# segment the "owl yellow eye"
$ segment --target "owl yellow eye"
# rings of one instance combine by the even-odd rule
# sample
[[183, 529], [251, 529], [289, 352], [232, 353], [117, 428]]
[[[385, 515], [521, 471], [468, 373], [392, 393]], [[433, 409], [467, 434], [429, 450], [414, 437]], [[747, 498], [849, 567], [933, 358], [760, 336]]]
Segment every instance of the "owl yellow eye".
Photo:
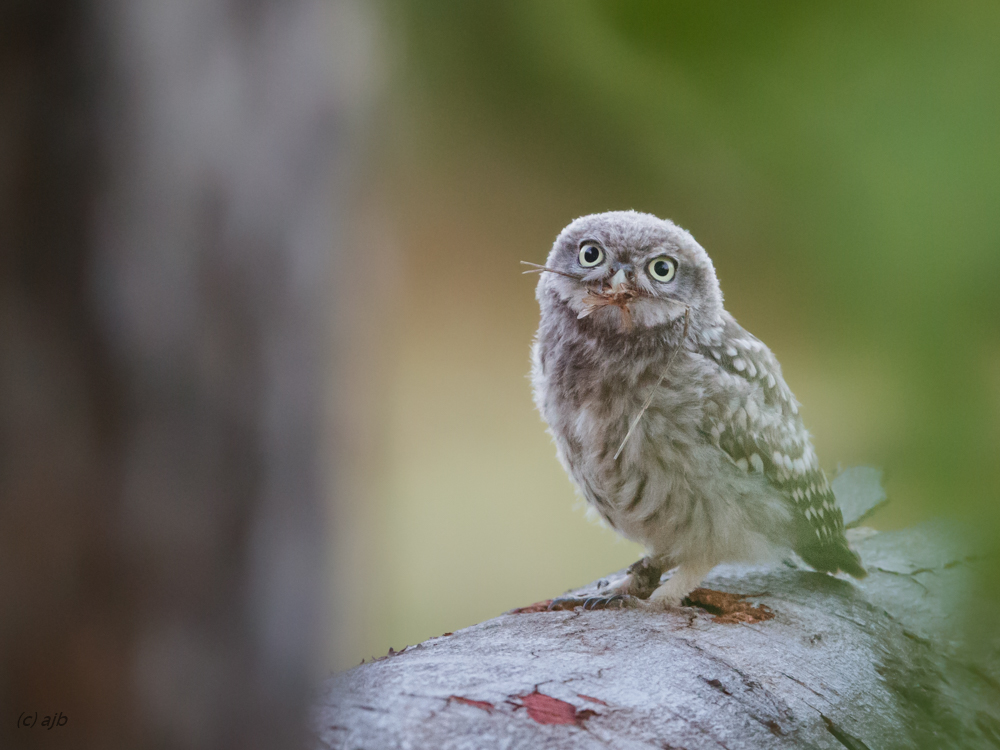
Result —
[[670, 282], [674, 277], [676, 272], [677, 264], [675, 260], [667, 256], [660, 256], [649, 262], [648, 269], [649, 274], [656, 280], [662, 282]]
[[603, 261], [604, 257], [603, 250], [597, 245], [588, 243], [582, 246], [579, 255], [579, 259], [580, 265], [586, 268], [594, 267]]

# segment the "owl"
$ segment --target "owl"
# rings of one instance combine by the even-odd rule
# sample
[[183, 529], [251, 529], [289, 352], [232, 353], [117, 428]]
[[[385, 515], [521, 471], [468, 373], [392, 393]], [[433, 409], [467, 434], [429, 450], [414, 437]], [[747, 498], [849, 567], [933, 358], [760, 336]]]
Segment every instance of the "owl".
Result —
[[[769, 560], [791, 547], [815, 570], [865, 576], [865, 570], [845, 539], [843, 519], [799, 413], [799, 405], [783, 379], [779, 363], [765, 344], [742, 328], [725, 308], [712, 260], [690, 234], [673, 223], [648, 214], [625, 210], [577, 218], [559, 234], [540, 274], [536, 295], [542, 315], [532, 350], [532, 383], [536, 404], [554, 439], [559, 460], [585, 499], [615, 531], [645, 547], [648, 555], [631, 567], [624, 583], [590, 606], [622, 606], [645, 599], [648, 606], [676, 606], [719, 563]], [[662, 572], [675, 569], [661, 585]]]

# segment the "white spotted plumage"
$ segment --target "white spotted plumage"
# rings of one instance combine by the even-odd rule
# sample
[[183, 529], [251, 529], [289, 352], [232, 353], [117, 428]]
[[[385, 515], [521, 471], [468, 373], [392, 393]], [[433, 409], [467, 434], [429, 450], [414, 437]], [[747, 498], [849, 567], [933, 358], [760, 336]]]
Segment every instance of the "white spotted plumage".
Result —
[[782, 378], [777, 360], [765, 345], [746, 332], [730, 317], [723, 328], [722, 338], [731, 342], [721, 356], [716, 356], [716, 333], [702, 344], [724, 375], [720, 380], [727, 383], [727, 375], [736, 375], [760, 386], [747, 390], [734, 410], [734, 398], [726, 388], [719, 397], [728, 399], [725, 415], [733, 414], [727, 421], [720, 422], [711, 417], [716, 411], [708, 411], [708, 432], [714, 443], [729, 455], [740, 469], [763, 473], [772, 485], [794, 501], [796, 508], [821, 538], [843, 536], [843, 523], [841, 513], [833, 501], [829, 484], [819, 465], [808, 435], [798, 415], [798, 405]]

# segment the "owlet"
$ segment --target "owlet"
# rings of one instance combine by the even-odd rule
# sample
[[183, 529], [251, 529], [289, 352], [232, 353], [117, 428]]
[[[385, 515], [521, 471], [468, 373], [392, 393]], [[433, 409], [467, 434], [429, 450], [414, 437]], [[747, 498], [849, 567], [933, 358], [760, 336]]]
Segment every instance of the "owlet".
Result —
[[[575, 220], [559, 234], [541, 272], [536, 294], [541, 310], [540, 326], [533, 347], [532, 379], [536, 404], [554, 437], [558, 458], [586, 500], [620, 534], [647, 547], [647, 557], [633, 565], [625, 582], [604, 601], [608, 607], [634, 596], [664, 606], [677, 605], [718, 563], [760, 561], [789, 546], [815, 569], [863, 577], [866, 573], [845, 539], [843, 519], [777, 361], [768, 347], [741, 327], [726, 309], [711, 258], [686, 230], [651, 215], [628, 211], [589, 215]], [[677, 568], [661, 586], [661, 573]]]

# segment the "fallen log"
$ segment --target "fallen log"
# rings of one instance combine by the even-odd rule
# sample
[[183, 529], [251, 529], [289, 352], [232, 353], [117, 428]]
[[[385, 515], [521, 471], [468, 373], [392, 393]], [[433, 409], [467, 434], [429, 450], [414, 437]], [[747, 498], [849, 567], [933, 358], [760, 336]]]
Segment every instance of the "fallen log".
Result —
[[[603, 611], [547, 611], [545, 601], [428, 641], [336, 675], [327, 682], [314, 715], [317, 748], [727, 748], [959, 748], [1000, 746], [1000, 674], [996, 650], [971, 649], [965, 636], [965, 616], [981, 561], [970, 549], [969, 534], [941, 521], [890, 533], [857, 528], [850, 534], [870, 573], [861, 583], [817, 573], [791, 562], [771, 568], [720, 567], [679, 609], [663, 612], [630, 609]], [[837, 492], [848, 520], [855, 524], [881, 500], [855, 471]], [[626, 574], [623, 570], [573, 592], [580, 596], [594, 595]]]

